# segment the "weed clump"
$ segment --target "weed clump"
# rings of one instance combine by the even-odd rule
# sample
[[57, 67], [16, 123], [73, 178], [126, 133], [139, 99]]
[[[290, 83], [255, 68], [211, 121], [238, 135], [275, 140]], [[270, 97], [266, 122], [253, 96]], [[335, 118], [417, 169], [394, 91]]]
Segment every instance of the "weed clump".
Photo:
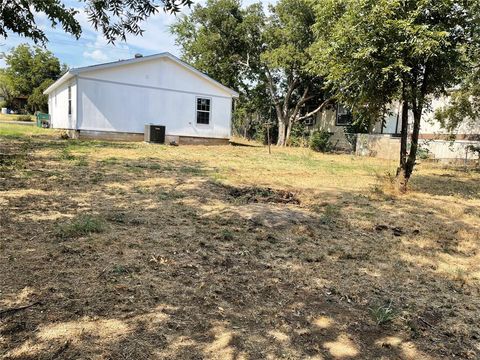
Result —
[[377, 305], [369, 308], [371, 316], [375, 321], [377, 325], [383, 325], [391, 322], [396, 318], [397, 314], [397, 312], [393, 307], [391, 301], [387, 304], [381, 305]]
[[65, 239], [77, 237], [84, 236], [94, 233], [100, 233], [106, 231], [106, 225], [105, 221], [101, 218], [96, 216], [90, 215], [82, 215], [67, 223], [58, 225], [56, 229], [56, 235], [58, 238]]

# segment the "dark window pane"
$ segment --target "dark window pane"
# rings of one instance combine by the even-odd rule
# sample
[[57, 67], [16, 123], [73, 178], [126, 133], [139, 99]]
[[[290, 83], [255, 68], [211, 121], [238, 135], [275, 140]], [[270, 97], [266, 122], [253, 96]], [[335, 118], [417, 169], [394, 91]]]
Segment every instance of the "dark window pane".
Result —
[[197, 123], [202, 124], [209, 124], [209, 120], [210, 114], [209, 112], [198, 111], [197, 114]]
[[198, 98], [197, 99], [197, 110], [208, 111], [210, 111], [210, 99]]

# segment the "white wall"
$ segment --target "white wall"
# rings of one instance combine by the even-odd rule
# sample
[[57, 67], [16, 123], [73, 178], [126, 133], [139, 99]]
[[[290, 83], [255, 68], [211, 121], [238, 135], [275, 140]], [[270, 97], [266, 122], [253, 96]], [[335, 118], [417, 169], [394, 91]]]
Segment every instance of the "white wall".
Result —
[[[441, 134], [443, 135], [451, 133], [449, 131], [441, 127], [441, 125], [434, 117], [436, 110], [442, 108], [448, 104], [449, 98], [447, 97], [432, 99], [431, 107], [425, 111], [422, 117], [420, 129], [420, 134]], [[397, 132], [401, 133], [401, 107], [397, 102], [391, 105], [391, 113], [386, 116], [386, 123], [382, 133], [389, 134], [394, 134], [397, 121], [397, 115], [400, 111], [400, 119], [399, 117]], [[480, 134], [480, 123], [472, 124], [463, 123], [453, 132], [456, 134]], [[413, 113], [409, 110], [409, 123], [410, 127], [409, 130], [410, 132], [413, 120]], [[380, 123], [377, 123], [374, 130], [375, 133], [381, 133], [381, 127]]]
[[[166, 133], [170, 135], [229, 138], [231, 130], [231, 115], [232, 97], [225, 90], [167, 58], [163, 58], [106, 69], [90, 71], [81, 73], [78, 77], [79, 98], [78, 129], [89, 130], [143, 133], [145, 124], [152, 123], [166, 126]], [[211, 98], [211, 108], [210, 125], [196, 124], [196, 96]]]
[[[76, 125], [76, 110], [77, 88], [75, 79], [66, 82], [49, 94], [49, 98], [48, 102], [49, 106], [49, 112], [51, 121], [51, 125], [53, 128], [68, 129], [75, 129]], [[68, 87], [71, 86], [72, 110], [71, 115], [68, 115]]]

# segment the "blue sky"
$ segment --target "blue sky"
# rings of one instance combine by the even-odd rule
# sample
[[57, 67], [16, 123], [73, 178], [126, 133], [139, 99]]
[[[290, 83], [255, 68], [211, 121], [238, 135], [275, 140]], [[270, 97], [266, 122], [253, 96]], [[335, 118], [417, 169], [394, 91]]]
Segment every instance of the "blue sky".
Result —
[[[49, 42], [46, 46], [51, 51], [64, 63], [71, 67], [77, 67], [84, 66], [133, 57], [137, 52], [146, 55], [167, 51], [175, 55], [180, 55], [180, 51], [175, 45], [174, 38], [169, 32], [169, 27], [176, 19], [175, 15], [167, 14], [162, 11], [147, 20], [141, 27], [146, 30], [143, 36], [129, 36], [126, 42], [119, 42], [114, 45], [108, 44], [101, 34], [97, 32], [91, 27], [85, 14], [79, 7], [82, 4], [77, 1], [65, 0], [64, 2], [68, 7], [78, 8], [81, 12], [76, 16], [83, 29], [81, 38], [77, 40], [72, 36], [63, 32], [61, 28], [52, 29], [49, 22], [43, 14], [38, 14], [36, 18], [37, 24], [46, 32]], [[0, 38], [0, 51], [5, 52], [20, 43], [33, 43], [15, 34], [10, 34], [6, 39]], [[256, 2], [255, 0], [244, 0], [243, 3], [247, 5]], [[260, 1], [266, 5], [277, 0]], [[4, 62], [0, 59], [0, 67], [4, 67]]]

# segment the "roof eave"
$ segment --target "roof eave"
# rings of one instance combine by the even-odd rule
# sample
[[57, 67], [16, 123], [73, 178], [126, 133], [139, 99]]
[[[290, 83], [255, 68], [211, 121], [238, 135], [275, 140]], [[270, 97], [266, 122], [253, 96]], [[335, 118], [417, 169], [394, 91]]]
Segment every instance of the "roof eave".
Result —
[[70, 79], [76, 75], [74, 71], [70, 70], [69, 70], [62, 76], [46, 89], [44, 90], [43, 94], [48, 95], [66, 81]]

